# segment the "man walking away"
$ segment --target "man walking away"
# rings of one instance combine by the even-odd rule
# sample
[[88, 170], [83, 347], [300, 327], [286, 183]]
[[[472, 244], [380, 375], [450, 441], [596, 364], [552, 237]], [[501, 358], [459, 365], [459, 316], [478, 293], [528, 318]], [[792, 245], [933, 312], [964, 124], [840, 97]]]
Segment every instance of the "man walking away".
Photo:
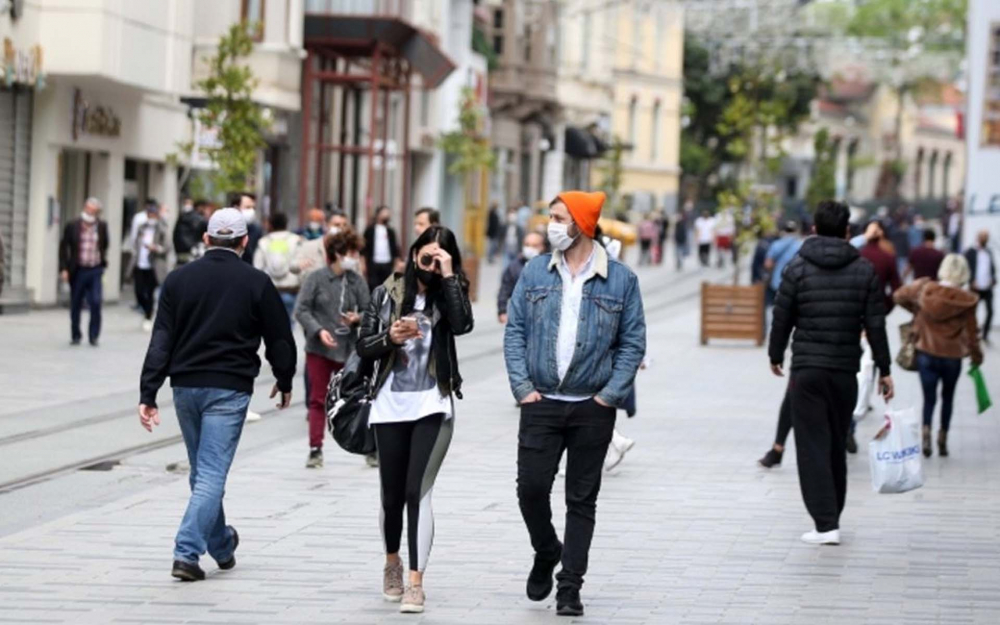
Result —
[[856, 374], [859, 368], [861, 331], [867, 334], [881, 377], [881, 390], [887, 401], [893, 396], [889, 349], [885, 330], [884, 295], [874, 270], [847, 241], [849, 212], [845, 204], [824, 200], [817, 209], [814, 224], [815, 236], [805, 240], [799, 253], [785, 269], [776, 300], [769, 347], [770, 367], [775, 375], [783, 376], [784, 353], [794, 329], [789, 397], [796, 448], [801, 491], [807, 509], [815, 522], [815, 529], [802, 535], [802, 541], [812, 544], [840, 544], [839, 521], [845, 504], [847, 483], [846, 443], [857, 393]]
[[207, 220], [204, 216], [205, 209], [208, 202], [200, 198], [192, 204], [190, 200], [186, 200], [174, 229], [173, 238], [173, 244], [177, 259], [177, 266], [182, 266], [200, 257], [202, 250], [202, 239], [207, 227]]
[[921, 245], [914, 247], [909, 254], [906, 275], [912, 275], [913, 279], [928, 278], [936, 281], [939, 268], [944, 258], [944, 253], [937, 249], [935, 244], [936, 234], [933, 228], [928, 228], [922, 231], [922, 241]]
[[168, 375], [172, 381], [174, 405], [189, 458], [191, 497], [176, 537], [172, 576], [185, 582], [205, 579], [198, 560], [207, 551], [223, 571], [235, 566], [235, 553], [240, 537], [226, 519], [222, 502], [227, 476], [240, 438], [260, 364], [257, 354], [262, 338], [276, 381], [270, 397], [281, 396], [278, 408], [286, 409], [291, 400], [292, 378], [296, 369], [296, 351], [289, 320], [276, 288], [265, 274], [240, 261], [248, 241], [247, 225], [239, 210], [230, 208], [217, 211], [210, 219], [204, 241], [208, 249], [204, 257], [171, 273], [162, 286], [159, 308], [141, 376], [139, 414], [141, 424], [149, 431], [160, 422], [156, 401], [157, 392]]
[[384, 283], [386, 279], [393, 274], [395, 262], [400, 258], [398, 240], [393, 229], [389, 224], [391, 216], [391, 212], [388, 206], [382, 206], [376, 212], [374, 222], [367, 227], [364, 233], [365, 247], [364, 252], [368, 276], [369, 289], [373, 290]]
[[[596, 502], [600, 488], [602, 468], [614, 430], [616, 407], [624, 406], [646, 348], [645, 322], [638, 280], [626, 266], [612, 259], [595, 239], [601, 235], [597, 226], [605, 197], [604, 193], [563, 192], [550, 204], [549, 241], [555, 251], [535, 258], [526, 265], [509, 301], [504, 353], [511, 389], [521, 408], [518, 457], [518, 499], [536, 556], [527, 583], [527, 596], [539, 602], [551, 593], [555, 566], [562, 562], [556, 601], [558, 614], [572, 616], [584, 614], [580, 596], [595, 524]], [[552, 525], [550, 493], [563, 450], [567, 455], [565, 540], [561, 544]]]
[[689, 209], [685, 207], [678, 215], [674, 227], [674, 235], [676, 267], [679, 272], [683, 269], [683, 263], [689, 252], [688, 244], [689, 238], [689, 218], [690, 214]]
[[287, 230], [287, 218], [283, 213], [277, 212], [269, 217], [269, 233], [260, 239], [254, 258], [254, 267], [264, 271], [272, 280], [280, 295], [288, 316], [292, 317], [301, 281], [298, 273], [292, 270], [295, 258], [302, 241], [301, 237]]
[[130, 266], [137, 301], [143, 313], [142, 329], [147, 332], [151, 331], [156, 289], [164, 280], [168, 271], [167, 259], [171, 249], [166, 225], [160, 217], [159, 207], [154, 199], [148, 199], [145, 207], [147, 219], [140, 227], [136, 239]]
[[995, 257], [988, 246], [989, 238], [989, 232], [984, 229], [978, 233], [976, 246], [968, 249], [965, 254], [970, 270], [971, 279], [970, 288], [979, 295], [981, 301], [985, 303], [986, 309], [986, 317], [981, 332], [983, 342], [990, 345], [989, 336], [993, 318], [993, 293], [997, 282]]
[[771, 273], [766, 293], [765, 301], [768, 306], [773, 305], [777, 293], [781, 282], [782, 273], [788, 264], [800, 250], [802, 242], [798, 235], [798, 225], [793, 221], [787, 221], [779, 238], [768, 247], [763, 267]]
[[440, 226], [440, 214], [436, 209], [429, 207], [424, 207], [415, 212], [414, 223], [414, 228], [415, 238], [418, 238], [425, 231], [432, 226]]
[[488, 245], [488, 250], [487, 259], [489, 264], [493, 264], [500, 249], [502, 238], [501, 234], [502, 230], [502, 216], [498, 204], [495, 202], [491, 204], [488, 216], [486, 234]]
[[515, 261], [511, 263], [503, 273], [497, 301], [498, 309], [498, 319], [501, 324], [506, 324], [508, 317], [507, 313], [508, 303], [520, 276], [527, 263], [545, 251], [545, 243], [541, 233], [529, 232], [524, 238], [521, 253]]
[[91, 345], [97, 347], [101, 328], [102, 280], [104, 271], [107, 266], [108, 232], [107, 224], [98, 218], [102, 207], [98, 199], [91, 197], [86, 200], [80, 218], [65, 225], [60, 245], [60, 278], [71, 286], [71, 345], [79, 345], [82, 338], [80, 320], [83, 301], [87, 300], [90, 316], [88, 339]]
[[703, 267], [708, 267], [710, 263], [710, 257], [711, 249], [716, 223], [715, 217], [710, 216], [709, 211], [703, 211], [700, 217], [695, 220], [694, 227], [697, 238], [699, 261]]
[[256, 198], [254, 194], [247, 192], [240, 192], [232, 195], [230, 199], [230, 206], [239, 209], [247, 225], [248, 238], [248, 242], [242, 255], [242, 259], [247, 263], [252, 265], [254, 261], [256, 251], [259, 241], [263, 235], [263, 230], [258, 221], [256, 211]]

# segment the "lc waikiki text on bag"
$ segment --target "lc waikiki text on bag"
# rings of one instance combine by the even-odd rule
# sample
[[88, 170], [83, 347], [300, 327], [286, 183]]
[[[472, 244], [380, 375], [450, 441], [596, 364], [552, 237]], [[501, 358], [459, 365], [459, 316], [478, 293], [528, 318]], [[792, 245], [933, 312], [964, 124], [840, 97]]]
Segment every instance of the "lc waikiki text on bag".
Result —
[[910, 407], [900, 410], [888, 410], [885, 416], [886, 424], [869, 444], [869, 458], [873, 490], [877, 493], [902, 493], [921, 487], [924, 482], [921, 453], [920, 424], [916, 418], [914, 410]]

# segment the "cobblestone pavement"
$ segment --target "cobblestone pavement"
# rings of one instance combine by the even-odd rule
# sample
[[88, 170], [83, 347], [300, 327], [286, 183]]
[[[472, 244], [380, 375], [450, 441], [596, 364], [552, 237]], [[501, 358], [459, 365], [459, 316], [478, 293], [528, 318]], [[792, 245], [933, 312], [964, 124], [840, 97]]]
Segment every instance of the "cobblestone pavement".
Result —
[[[997, 412], [974, 415], [971, 383], [964, 375], [958, 389], [950, 458], [926, 461], [927, 486], [900, 496], [872, 494], [865, 454], [850, 458], [850, 483], [841, 547], [811, 548], [797, 539], [811, 525], [801, 502], [792, 450], [781, 468], [768, 472], [754, 466], [772, 438], [784, 382], [769, 375], [764, 350], [735, 342], [698, 346], [697, 278], [666, 284], [643, 276], [652, 366], [638, 376], [639, 416], [618, 421], [620, 429], [638, 443], [622, 465], [604, 478], [589, 572], [583, 594], [588, 614], [578, 622], [636, 624], [999, 623], [1000, 614], [1000, 469]], [[306, 471], [304, 439], [279, 439], [242, 449], [228, 483], [227, 513], [242, 535], [237, 568], [220, 573], [206, 557], [207, 582], [178, 584], [169, 577], [172, 540], [187, 497], [185, 478], [161, 474], [142, 490], [0, 538], [0, 622], [33, 623], [556, 623], [552, 600], [531, 604], [522, 590], [532, 555], [517, 507], [514, 486], [517, 418], [499, 354], [485, 348], [500, 335], [481, 315], [481, 337], [459, 348], [478, 355], [467, 366], [466, 399], [459, 403], [455, 438], [435, 488], [436, 539], [426, 578], [427, 613], [402, 616], [382, 600], [377, 474], [357, 459], [328, 446], [326, 468]], [[915, 374], [898, 373], [898, 405], [921, 405]], [[986, 377], [1000, 395], [1000, 349], [987, 351]], [[0, 518], [11, 501], [27, 506], [32, 487], [0, 496]], [[877, 430], [880, 406], [859, 427], [860, 442]], [[553, 495], [558, 518], [563, 490], [557, 480]], [[272, 420], [302, 422], [301, 410]], [[116, 469], [135, 471], [142, 461]]]

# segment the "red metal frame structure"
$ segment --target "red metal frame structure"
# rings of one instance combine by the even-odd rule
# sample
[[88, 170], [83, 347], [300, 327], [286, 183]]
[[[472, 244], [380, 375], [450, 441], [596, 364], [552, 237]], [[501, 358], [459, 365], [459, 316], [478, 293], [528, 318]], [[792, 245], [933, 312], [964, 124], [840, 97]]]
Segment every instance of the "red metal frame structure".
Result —
[[[436, 46], [431, 38], [399, 18], [382, 15], [349, 15], [307, 14], [304, 41], [305, 53], [302, 84], [302, 139], [299, 178], [299, 216], [302, 221], [310, 204], [320, 206], [327, 195], [329, 167], [324, 168], [325, 157], [332, 154], [339, 157], [337, 198], [341, 207], [346, 207], [345, 199], [348, 183], [344, 176], [347, 157], [354, 157], [351, 186], [352, 196], [350, 218], [357, 224], [359, 160], [362, 156], [367, 158], [367, 182], [363, 200], [366, 221], [370, 220], [374, 207], [385, 202], [389, 159], [401, 159], [403, 170], [402, 219], [407, 224], [410, 215], [409, 120], [411, 89], [414, 71], [422, 75], [424, 88], [436, 88], [455, 67]], [[402, 150], [393, 155], [388, 152], [390, 101], [393, 92], [402, 92], [404, 103]], [[339, 137], [326, 138], [331, 112], [327, 108], [337, 87], [342, 91]], [[366, 124], [362, 124], [361, 103], [364, 92], [369, 94], [369, 117]], [[313, 120], [314, 89], [318, 89], [318, 120]], [[381, 182], [376, 181], [376, 156], [382, 160]], [[309, 167], [314, 169], [313, 194], [309, 197]], [[367, 145], [361, 145], [362, 129], [367, 130]], [[353, 132], [353, 141], [348, 140], [349, 131]], [[349, 119], [348, 110], [353, 111], [353, 120]]]

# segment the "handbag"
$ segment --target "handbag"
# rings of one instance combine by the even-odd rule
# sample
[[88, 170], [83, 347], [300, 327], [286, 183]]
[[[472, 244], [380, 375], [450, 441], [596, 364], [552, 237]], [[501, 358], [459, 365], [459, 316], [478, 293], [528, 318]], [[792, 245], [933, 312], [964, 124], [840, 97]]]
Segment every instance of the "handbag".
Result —
[[899, 330], [902, 344], [895, 360], [898, 365], [903, 369], [909, 371], [917, 371], [916, 354], [916, 333], [914, 329], [914, 325], [916, 317], [914, 317], [914, 321], [904, 323], [899, 326]]
[[969, 369], [968, 374], [972, 379], [974, 384], [977, 401], [978, 414], [981, 414], [987, 410], [993, 405], [981, 371], [979, 367], [974, 365]]
[[328, 427], [331, 434], [340, 447], [349, 453], [367, 455], [375, 452], [376, 448], [374, 433], [369, 426], [369, 416], [374, 395], [374, 387], [378, 376], [379, 364], [376, 360], [367, 372], [366, 362], [354, 353], [343, 368], [332, 377], [329, 384], [325, 403]]

